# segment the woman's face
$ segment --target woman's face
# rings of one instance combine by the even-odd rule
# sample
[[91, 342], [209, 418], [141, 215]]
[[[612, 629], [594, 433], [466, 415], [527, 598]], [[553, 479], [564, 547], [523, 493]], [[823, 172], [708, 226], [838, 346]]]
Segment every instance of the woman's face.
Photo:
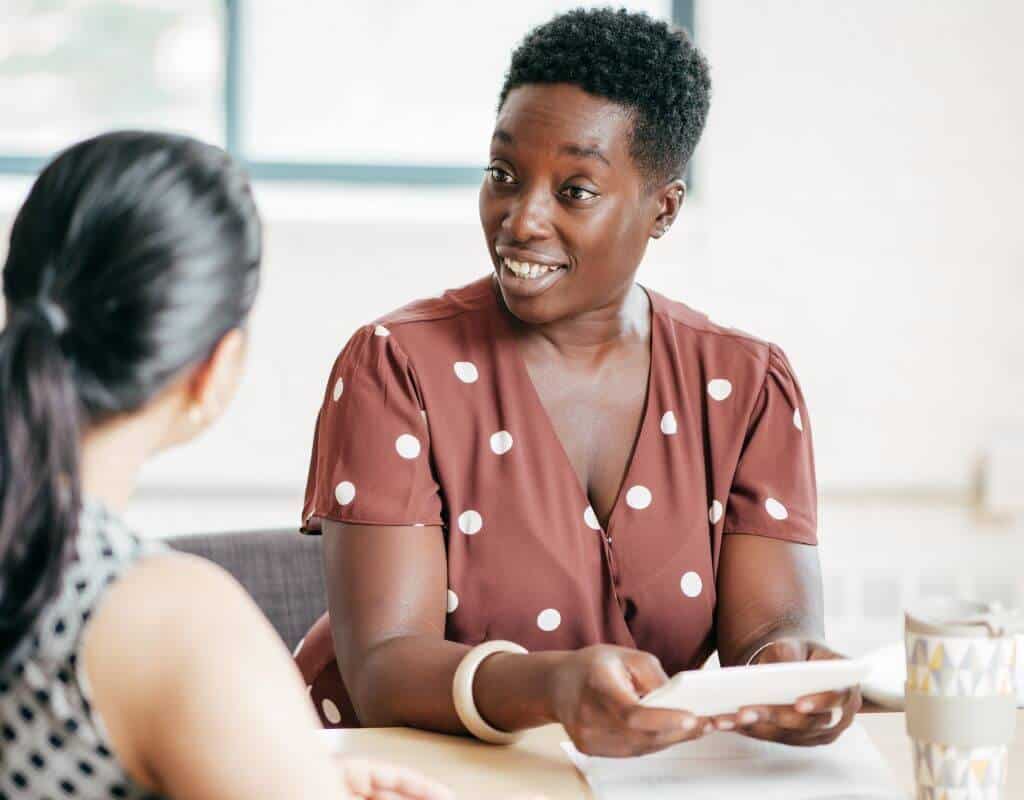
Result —
[[[650, 237], [664, 232], [666, 199], [671, 192], [681, 193], [681, 183], [650, 189], [630, 152], [631, 118], [622, 106], [589, 94], [570, 84], [526, 85], [511, 91], [500, 111], [491, 143], [489, 167], [479, 194], [481, 221], [505, 303], [513, 314], [527, 323], [546, 324], [610, 305], [628, 293]], [[679, 196], [669, 202], [671, 216], [678, 205]]]

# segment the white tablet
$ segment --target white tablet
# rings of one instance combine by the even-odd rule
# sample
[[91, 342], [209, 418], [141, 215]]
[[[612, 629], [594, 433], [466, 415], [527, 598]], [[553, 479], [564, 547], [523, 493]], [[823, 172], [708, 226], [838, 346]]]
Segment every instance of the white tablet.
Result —
[[822, 692], [843, 690], [859, 684], [868, 674], [870, 667], [865, 661], [842, 659], [777, 663], [739, 667], [685, 671], [676, 674], [664, 685], [645, 696], [640, 703], [645, 706], [683, 710], [702, 716], [732, 713], [745, 706], [758, 705], [792, 705], [801, 697]]

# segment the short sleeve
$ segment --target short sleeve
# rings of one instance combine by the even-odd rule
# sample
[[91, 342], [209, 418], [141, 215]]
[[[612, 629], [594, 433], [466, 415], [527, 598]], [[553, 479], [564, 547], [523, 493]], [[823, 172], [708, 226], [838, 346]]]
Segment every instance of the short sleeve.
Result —
[[429, 432], [422, 397], [411, 363], [388, 329], [380, 325], [361, 328], [346, 345], [334, 365], [317, 419], [302, 519], [302, 532], [319, 533], [321, 519], [357, 524], [410, 526], [415, 525], [441, 525], [441, 499], [431, 465]]
[[806, 544], [817, 544], [817, 493], [811, 432], [803, 396], [786, 356], [772, 345], [769, 350], [768, 363], [764, 381], [753, 409], [728, 499], [724, 532], [758, 535]]

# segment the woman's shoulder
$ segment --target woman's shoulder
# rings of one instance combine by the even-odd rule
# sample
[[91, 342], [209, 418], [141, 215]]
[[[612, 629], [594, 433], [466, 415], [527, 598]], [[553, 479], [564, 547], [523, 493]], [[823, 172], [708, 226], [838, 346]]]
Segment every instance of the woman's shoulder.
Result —
[[439, 296], [415, 300], [381, 317], [374, 322], [373, 326], [384, 326], [390, 333], [401, 326], [420, 324], [441, 323], [458, 318], [477, 315], [481, 312], [491, 312], [498, 308], [492, 277], [487, 276], [464, 286], [445, 291]]
[[455, 352], [469, 341], [488, 337], [499, 308], [492, 278], [487, 276], [464, 286], [448, 290], [437, 296], [413, 301], [360, 327], [350, 338], [339, 356], [339, 362], [361, 363], [368, 360], [375, 363], [383, 352], [400, 362], [430, 360]]
[[712, 319], [709, 315], [680, 301], [674, 300], [653, 290], [647, 289], [654, 315], [665, 320], [675, 332], [688, 339], [702, 352], [727, 355], [742, 359], [746, 358], [766, 366], [773, 361], [786, 358], [777, 345], [745, 331]]

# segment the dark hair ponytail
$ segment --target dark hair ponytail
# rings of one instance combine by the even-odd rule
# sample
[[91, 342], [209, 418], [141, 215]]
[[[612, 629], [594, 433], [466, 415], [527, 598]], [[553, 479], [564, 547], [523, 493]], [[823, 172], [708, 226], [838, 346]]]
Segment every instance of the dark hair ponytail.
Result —
[[68, 543], [77, 531], [79, 492], [77, 482], [79, 438], [78, 407], [69, 370], [55, 335], [46, 318], [29, 313], [15, 313], [0, 336], [0, 483], [3, 492], [0, 507], [0, 552], [3, 556], [0, 590], [0, 653], [10, 653], [49, 598], [56, 593]]
[[260, 224], [244, 172], [221, 150], [186, 137], [143, 132], [119, 132], [92, 138], [65, 151], [40, 174], [15, 220], [3, 274], [8, 323], [0, 335], [0, 664], [6, 662], [58, 588], [77, 533], [81, 501], [78, 443], [89, 426], [139, 410], [187, 368], [207, 358], [223, 335], [244, 322], [255, 298], [261, 254]]

